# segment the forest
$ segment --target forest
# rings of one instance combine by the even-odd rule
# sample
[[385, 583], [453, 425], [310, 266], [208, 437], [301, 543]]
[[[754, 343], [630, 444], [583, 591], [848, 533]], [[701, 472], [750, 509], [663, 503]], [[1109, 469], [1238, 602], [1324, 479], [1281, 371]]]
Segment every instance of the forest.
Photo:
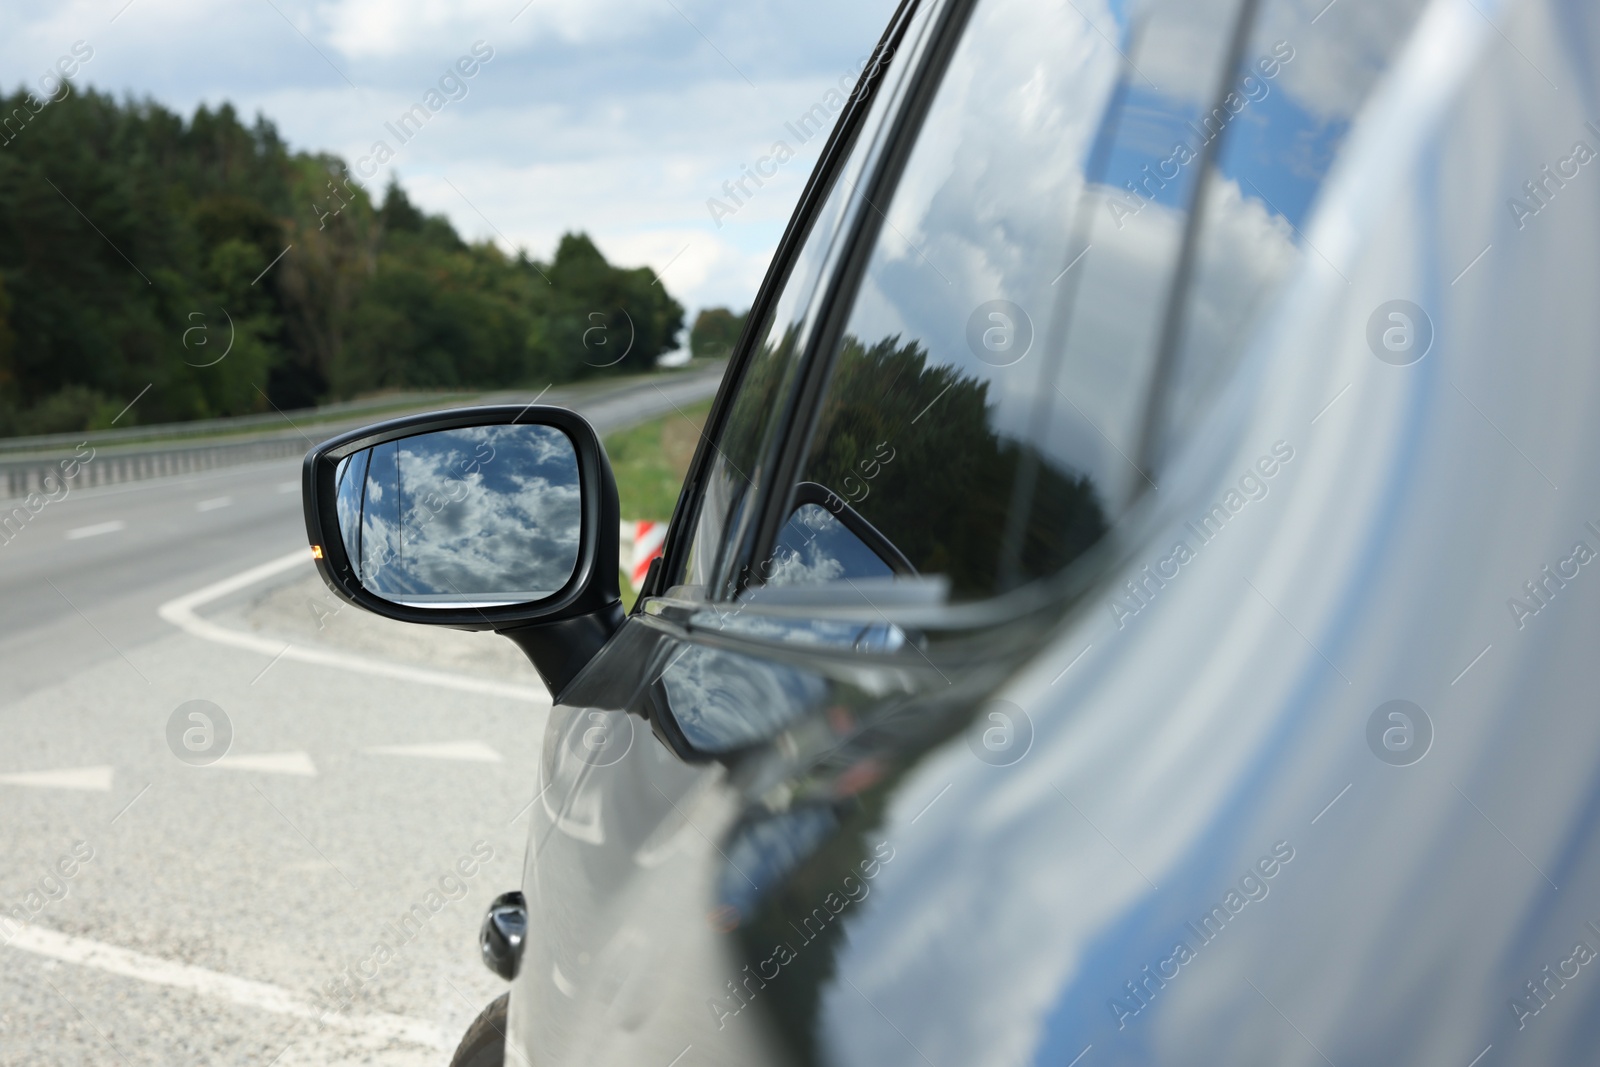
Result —
[[[612, 266], [581, 230], [565, 234], [547, 262], [462, 238], [444, 216], [426, 214], [410, 201], [392, 174], [382, 191], [362, 187], [335, 155], [292, 151], [266, 117], [244, 124], [231, 106], [200, 107], [189, 120], [152, 101], [123, 100], [87, 89], [45, 104], [23, 92], [0, 97], [0, 435], [35, 434], [165, 422], [297, 408], [389, 390], [464, 390], [542, 386], [592, 376], [645, 372], [676, 346], [685, 311], [648, 268]], [[691, 340], [692, 350], [724, 353], [737, 317], [715, 308], [711, 337]]]

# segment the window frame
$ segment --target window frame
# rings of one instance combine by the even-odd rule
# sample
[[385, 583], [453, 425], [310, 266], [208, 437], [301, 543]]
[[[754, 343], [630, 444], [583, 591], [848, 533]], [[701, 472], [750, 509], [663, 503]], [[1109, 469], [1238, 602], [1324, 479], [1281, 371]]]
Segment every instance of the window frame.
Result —
[[[804, 424], [792, 420], [784, 427], [769, 483], [757, 488], [760, 508], [741, 556], [748, 562], [773, 552], [798, 490], [800, 476], [814, 441], [820, 409], [831, 381], [841, 341], [892, 202], [955, 53], [965, 36], [970, 16], [982, 0], [947, 0], [938, 14], [929, 47], [899, 110], [892, 116], [883, 154], [862, 184], [869, 209], [852, 217], [843, 255], [819, 300], [819, 321], [801, 361], [796, 388]], [[1149, 471], [1156, 456], [1159, 425], [1170, 400], [1170, 380], [1187, 321], [1195, 263], [1205, 231], [1205, 204], [1210, 185], [1218, 179], [1217, 161], [1228, 138], [1226, 131], [1203, 147], [1185, 210], [1184, 226], [1164, 297], [1157, 304], [1161, 321], [1149, 390], [1140, 427], [1140, 468]], [[1260, 22], [1262, 0], [1238, 0], [1232, 11], [1228, 45], [1210, 99], [1218, 106], [1236, 77], [1250, 39]], [[1131, 75], [1131, 64], [1125, 58], [1109, 108], [1122, 109]], [[1014, 597], [1012, 592], [997, 592], [979, 602], [1016, 600], [1019, 605], [1033, 602], [1034, 596]], [[1056, 584], [1049, 577], [1026, 584], [1035, 586]], [[787, 487], [781, 496], [773, 493], [775, 484]], [[743, 583], [732, 594], [745, 592]]]
[[[801, 357], [795, 389], [795, 401], [777, 441], [777, 451], [767, 483], [757, 487], [755, 522], [748, 526], [745, 543], [737, 547], [739, 558], [748, 562], [772, 552], [789, 513], [799, 477], [816, 428], [816, 418], [833, 372], [836, 352], [884, 221], [883, 208], [895, 191], [974, 8], [979, 0], [946, 0], [935, 14], [927, 51], [917, 69], [910, 73], [905, 99], [888, 121], [882, 153], [869, 174], [865, 174], [857, 195], [866, 207], [848, 220], [840, 262], [822, 284], [816, 326]], [[747, 584], [740, 582], [731, 590], [730, 600], [744, 592]]]
[[[842, 220], [840, 260], [816, 283], [816, 325], [798, 357], [794, 377], [783, 397], [769, 449], [759, 463], [767, 473], [747, 499], [752, 521], [725, 532], [714, 581], [703, 597], [709, 603], [733, 602], [759, 577], [757, 561], [772, 552], [793, 505], [798, 480], [813, 441], [819, 409], [834, 372], [835, 355], [885, 221], [884, 213], [903, 177], [930, 110], [980, 0], [901, 0], [808, 181], [746, 320], [672, 516], [660, 566], [641, 591], [634, 611], [665, 592], [668, 574], [681, 574], [703, 501], [705, 480], [729, 411], [765, 332], [764, 321], [781, 295], [821, 208], [857, 146], [855, 138], [884, 80], [886, 52], [892, 59], [921, 3], [936, 4], [926, 50], [907, 78], [905, 97], [885, 120], [882, 152], [863, 175], [855, 194], [856, 208]], [[1203, 206], [1226, 134], [1206, 146], [1185, 211], [1185, 224], [1173, 275], [1159, 307], [1163, 325], [1156, 355], [1156, 374], [1170, 373], [1175, 348], [1181, 340], [1196, 247], [1204, 231]], [[1259, 19], [1261, 0], [1239, 0], [1214, 100], [1225, 94]], [[1150, 421], [1159, 420], [1167, 391], [1163, 383], [1153, 381], [1141, 431], [1144, 448], [1150, 448]], [[1124, 68], [1117, 84], [1118, 98], [1127, 88], [1129, 72]], [[1016, 590], [985, 599], [1013, 601]]]
[[[765, 333], [765, 320], [781, 297], [801, 252], [812, 235], [813, 226], [855, 148], [857, 137], [920, 5], [940, 0], [901, 0], [830, 134], [800, 196], [735, 344], [669, 523], [661, 560], [650, 572], [634, 606], [636, 614], [649, 599], [662, 595], [672, 576], [682, 575], [704, 501], [708, 475], [729, 414]], [[797, 426], [809, 428], [812, 414], [803, 401], [818, 347], [812, 342], [798, 355], [795, 380], [782, 398], [772, 448], [777, 452], [777, 464], [765, 464], [772, 474], [754, 487], [747, 506], [758, 521], [747, 525], [739, 543], [724, 542], [714, 580], [719, 586], [706, 591], [706, 601], [719, 602], [736, 597], [739, 587], [727, 588], [729, 575], [739, 575], [750, 562], [752, 545], [759, 543], [771, 505], [771, 487], [783, 479], [785, 452]], [[837, 291], [835, 270], [819, 280], [822, 301], [829, 301]], [[889, 137], [899, 136], [904, 106], [888, 118]], [[912, 72], [911, 95], [919, 92], [921, 70]], [[857, 238], [855, 224], [847, 219], [846, 241]], [[853, 246], [845, 245], [845, 258], [854, 257]], [[823, 316], [829, 312], [829, 303], [818, 304]]]

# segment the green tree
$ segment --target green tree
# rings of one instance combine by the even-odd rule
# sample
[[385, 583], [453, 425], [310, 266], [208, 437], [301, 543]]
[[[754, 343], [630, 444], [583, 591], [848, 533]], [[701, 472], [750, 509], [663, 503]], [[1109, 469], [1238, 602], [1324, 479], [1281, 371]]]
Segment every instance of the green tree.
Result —
[[635, 373], [653, 368], [658, 357], [676, 348], [676, 339], [683, 327], [683, 308], [646, 267], [623, 271], [610, 266], [586, 233], [564, 235], [546, 272], [550, 289], [547, 317], [538, 334], [541, 361], [555, 379], [588, 377], [604, 373]]
[[0, 114], [14, 116], [0, 136], [0, 434], [76, 430], [103, 425], [143, 393], [119, 425], [298, 407], [381, 389], [534, 387], [591, 375], [648, 370], [682, 330], [682, 308], [646, 268], [616, 268], [580, 233], [565, 236], [549, 264], [462, 240], [446, 218], [419, 210], [392, 176], [378, 203], [332, 154], [291, 152], [264, 116], [246, 125], [230, 105], [198, 108], [188, 120], [150, 101], [123, 101], [86, 89], [33, 112], [20, 93], [0, 97]]
[[689, 345], [692, 358], [728, 358], [743, 329], [749, 311], [735, 315], [726, 307], [702, 309], [698, 314], [691, 329]]

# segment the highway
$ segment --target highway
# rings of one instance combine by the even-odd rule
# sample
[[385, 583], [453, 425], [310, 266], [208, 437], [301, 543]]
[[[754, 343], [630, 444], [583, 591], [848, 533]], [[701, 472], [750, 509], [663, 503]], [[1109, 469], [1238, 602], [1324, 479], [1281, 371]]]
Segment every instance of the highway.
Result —
[[[0, 1064], [442, 1064], [474, 1014], [504, 987], [477, 960], [476, 927], [490, 898], [519, 884], [538, 745], [549, 704], [535, 673], [503, 638], [396, 624], [341, 607], [321, 588], [306, 554], [297, 462], [290, 459], [71, 492], [46, 506], [0, 547], [0, 1022]], [[721, 368], [577, 395], [573, 403], [603, 434], [711, 396]], [[232, 732], [226, 756], [206, 765], [185, 762], [169, 728], [178, 707], [197, 700], [216, 706], [216, 733]]]

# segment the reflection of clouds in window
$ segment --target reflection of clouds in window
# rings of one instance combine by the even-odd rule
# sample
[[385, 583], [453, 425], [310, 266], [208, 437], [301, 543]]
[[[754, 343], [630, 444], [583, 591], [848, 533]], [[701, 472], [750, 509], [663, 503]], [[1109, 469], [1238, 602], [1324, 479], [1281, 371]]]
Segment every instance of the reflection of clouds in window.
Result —
[[1175, 363], [1168, 409], [1164, 416], [1168, 437], [1174, 441], [1194, 428], [1204, 413], [1205, 403], [1221, 388], [1242, 354], [1243, 340], [1259, 310], [1301, 258], [1290, 226], [1259, 200], [1242, 195], [1238, 183], [1218, 179], [1207, 186], [1207, 222], [1205, 240], [1201, 243], [1194, 286], [1189, 293], [1181, 358]]
[[[854, 465], [877, 440], [906, 455], [857, 509], [925, 575], [950, 575], [952, 596], [965, 599], [1060, 566], [1104, 525], [1094, 486], [1075, 482], [1101, 447], [1093, 432], [1078, 433], [1068, 454], [1051, 454], [1040, 485], [1058, 498], [1054, 511], [1067, 520], [1045, 531], [1032, 514], [1024, 517], [1016, 541], [1007, 532], [1012, 483], [1026, 465], [1017, 440], [1032, 446], [1041, 428], [1059, 426], [1063, 419], [1033, 420], [1056, 354], [1046, 350], [1047, 325], [1068, 286], [1053, 286], [1078, 253], [1073, 232], [1085, 210], [1084, 170], [1124, 63], [1113, 42], [1096, 29], [1116, 24], [1106, 11], [1025, 0], [990, 0], [974, 11], [899, 180], [850, 315], [828, 406], [803, 477], [823, 484]], [[1016, 304], [1022, 313], [1006, 312], [1019, 328], [1011, 337], [1032, 336], [1028, 353], [999, 366], [969, 343], [968, 324], [993, 300]], [[913, 514], [895, 501], [921, 497], [959, 515]], [[1114, 356], [1125, 378], [1131, 354], [1119, 349]], [[814, 580], [797, 566], [780, 580]], [[1130, 322], [1148, 318], [1147, 306], [1138, 306]]]
[[[373, 476], [368, 479], [363, 577], [368, 587], [380, 595], [415, 600], [485, 597], [500, 600], [527, 600], [548, 596], [567, 582], [577, 562], [582, 519], [576, 453], [563, 433], [543, 426], [504, 426], [444, 431], [400, 440], [393, 463], [380, 463], [382, 446], [374, 451]], [[394, 503], [374, 508], [388, 493]]]
[[[1103, 209], [1091, 213], [1090, 239], [1092, 260], [1078, 279], [1064, 340], [1063, 367], [1050, 387], [1055, 410], [1039, 446], [1049, 455], [1085, 470], [1098, 487], [1111, 515], [1119, 514], [1147, 484], [1134, 464], [1173, 259], [1181, 242], [1184, 214], [1162, 204], [1152, 204], [1117, 225]], [[1032, 403], [1030, 383], [1010, 382], [1007, 397], [1018, 407]]]
[[1241, 115], [1217, 164], [1221, 172], [1232, 179], [1248, 178], [1247, 194], [1260, 197], [1297, 227], [1304, 229], [1311, 206], [1356, 114], [1382, 72], [1409, 36], [1423, 0], [1400, 0], [1394, 3], [1327, 7], [1323, 0], [1268, 0], [1258, 18], [1248, 54], [1273, 73], [1256, 87], [1263, 94]]
[[[1002, 295], [1029, 308], [1065, 263], [1061, 258], [1088, 146], [1100, 111], [1115, 82], [1119, 57], [1089, 24], [1070, 10], [1043, 18], [1032, 3], [983, 4], [973, 15], [967, 41], [981, 34], [981, 46], [959, 48], [891, 205], [874, 254], [873, 278], [857, 304], [851, 333], [874, 338], [899, 333], [908, 337], [963, 336], [969, 294]], [[938, 291], [921, 311], [937, 313], [940, 329], [901, 316], [904, 293], [895, 283]], [[903, 262], [912, 274], [898, 279], [891, 266]], [[936, 352], [936, 357], [959, 358], [959, 352]]]
[[1319, 119], [1351, 119], [1377, 78], [1409, 35], [1423, 4], [1423, 0], [1386, 0], [1382, 3], [1340, 4], [1328, 9], [1326, 0], [1273, 0], [1263, 6], [1255, 41], [1289, 40], [1296, 48], [1298, 56], [1281, 77], [1285, 88], [1300, 106]]
[[1349, 130], [1351, 118], [1392, 56], [1405, 41], [1422, 3], [1418, 0], [1382, 5], [1342, 5], [1328, 9], [1324, 0], [1267, 0], [1253, 35], [1250, 55], [1282, 58], [1274, 77], [1261, 83], [1264, 95], [1250, 104], [1232, 125], [1217, 166], [1221, 176], [1208, 185], [1203, 229], [1165, 409], [1160, 416], [1164, 447], [1169, 450], [1200, 423], [1206, 401], [1220, 389], [1236, 365], [1256, 317], [1295, 266], [1305, 260], [1311, 269], [1330, 270], [1315, 250], [1306, 250], [1292, 227], [1304, 230], [1322, 183]]
[[[1239, 0], [1158, 0], [1139, 9], [1144, 30], [1123, 35], [1137, 72], [1096, 29], [1117, 25], [1108, 11], [1019, 0], [984, 0], [973, 12], [895, 189], [850, 312], [832, 388], [847, 378], [871, 397], [828, 399], [809, 463], [848, 468], [866, 441], [907, 439], [902, 494], [939, 477], [971, 477], [971, 472], [927, 462], [938, 446], [913, 432], [908, 419], [872, 419], [855, 408], [870, 402], [887, 411], [909, 361], [878, 358], [879, 377], [841, 369], [873, 360], [876, 348], [914, 346], [927, 354], [922, 379], [952, 372], [973, 386], [997, 454], [985, 477], [1016, 478], [1023, 514], [1007, 516], [1003, 499], [967, 523], [974, 532], [930, 546], [880, 499], [867, 499], [858, 510], [894, 542], [920, 542], [912, 563], [929, 574], [954, 575], [957, 596], [976, 595], [988, 565], [973, 561], [1004, 537], [996, 584], [1004, 587], [1074, 555], [1051, 556], [1048, 542], [1090, 538], [1102, 518], [1114, 522], [1160, 473], [1139, 468], [1155, 372], [1202, 147], [1241, 9]], [[1187, 434], [1236, 364], [1261, 307], [1303, 257], [1292, 229], [1309, 205], [1343, 131], [1292, 101], [1285, 78], [1319, 46], [1305, 35], [1257, 27], [1242, 57], [1252, 79], [1214, 126], [1224, 131], [1218, 178], [1208, 183], [1196, 256], [1157, 428], [1168, 444]], [[993, 300], [1020, 306], [1033, 335], [1029, 354], [1000, 366], [973, 350], [968, 321]], [[839, 556], [798, 551], [792, 560], [779, 559], [772, 584], [809, 584], [835, 577]], [[1024, 467], [1008, 467], [1018, 444], [1040, 453], [1055, 481], [1031, 485]], [[1123, 185], [1143, 177], [1147, 194], [1136, 198]], [[952, 391], [930, 417], [950, 415]], [[1070, 491], [1084, 503], [1066, 508], [1059, 499]], [[1032, 545], [1032, 563], [1010, 562]], [[827, 482], [810, 464], [803, 476]], [[1095, 185], [1085, 184], [1092, 152]]]
[[[1016, 302], [1033, 320], [1037, 347], [1047, 318], [1061, 290], [1051, 285], [1069, 261], [1070, 230], [1083, 187], [1084, 161], [1117, 78], [1121, 57], [1071, 8], [1043, 12], [1033, 3], [1001, 2], [981, 5], [955, 57], [889, 209], [872, 262], [853, 309], [849, 333], [868, 340], [897, 335], [927, 344], [930, 361], [958, 366], [963, 374], [990, 382], [989, 399], [997, 404], [992, 423], [1003, 431], [1024, 427], [1038, 390], [1038, 354], [1012, 367], [996, 368], [978, 360], [965, 343], [966, 318], [980, 303], [999, 298]], [[1097, 477], [1104, 464], [1085, 465], [1081, 449], [1100, 450], [1097, 435], [1080, 424], [1072, 465]], [[1137, 298], [1124, 318], [1136, 322], [1149, 316]], [[1110, 16], [1086, 8], [1084, 13], [1110, 27]], [[1126, 352], [1119, 353], [1117, 375], [1126, 376]]]
[[[1295, 49], [1296, 59], [1284, 68], [1280, 83], [1297, 104], [1319, 120], [1349, 120], [1360, 106], [1372, 83], [1408, 36], [1424, 0], [1388, 0], [1384, 3], [1330, 4], [1325, 0], [1266, 0], [1258, 13], [1246, 59], [1268, 52], [1274, 42], [1285, 41]], [[1239, 7], [1238, 0], [1159, 0], [1146, 6], [1147, 29], [1139, 37], [1131, 57], [1169, 99], [1209, 107], [1217, 87], [1215, 59], [1225, 47]], [[1151, 86], [1136, 74], [1135, 83], [1147, 89]]]
[[[1181, 241], [1182, 213], [1154, 203], [1126, 219], [1120, 231], [1106, 218], [1095, 246], [1096, 269], [1084, 275], [1069, 333], [1068, 360], [1059, 388], [1077, 409], [1065, 404], [1043, 445], [1051, 455], [1096, 457], [1085, 465], [1116, 513], [1147, 483], [1134, 465], [1161, 320], [1167, 264]], [[1216, 180], [1207, 185], [1206, 228], [1186, 314], [1183, 358], [1178, 362], [1172, 387], [1179, 404], [1165, 416], [1176, 421], [1168, 436], [1189, 428], [1235, 364], [1256, 311], [1300, 258], [1289, 226], [1256, 199], [1241, 196], [1237, 183]], [[1099, 429], [1084, 427], [1091, 418]]]
[[[1042, 392], [1053, 407], [1036, 445], [1063, 469], [1086, 471], [1110, 514], [1118, 514], [1148, 484], [1134, 462], [1168, 286], [1182, 235], [1183, 211], [1157, 202], [1119, 220], [1108, 214], [1100, 186], [1084, 196], [1084, 165], [1123, 61], [1070, 7], [1056, 13], [1016, 0], [981, 4], [956, 55], [894, 199], [851, 318], [850, 333], [867, 338], [897, 335], [927, 344], [930, 357], [990, 383], [991, 424], [1002, 434], [1024, 435]], [[1160, 86], [1157, 93], [1135, 73], [1143, 123], [1116, 124], [1117, 143], [1155, 136], [1153, 129], [1182, 129], [1215, 92], [1219, 59], [1238, 9], [1235, 0], [1154, 4], [1134, 62]], [[1033, 319], [1035, 354], [1011, 367], [995, 368], [977, 360], [965, 344], [966, 317], [979, 303], [996, 298], [1015, 302]], [[1252, 249], [1243, 239], [1222, 245], [1212, 256], [1238, 255], [1230, 275], [1254, 282], [1258, 262], [1276, 267], [1281, 261], [1279, 235], [1249, 221], [1225, 227], [1258, 236], [1263, 246]], [[1087, 247], [1071, 281], [1061, 284], [1062, 269]], [[1071, 228], [1079, 210], [1088, 212], [1076, 242]], [[1044, 373], [1053, 356], [1061, 361], [1058, 379]], [[1025, 22], [1027, 34], [1008, 31]], [[1133, 158], [1119, 147], [1115, 159]], [[1062, 351], [1044, 350], [1053, 339]]]
[[1135, 73], [1132, 79], [1143, 89], [1157, 89], [1173, 104], [1188, 107], [1209, 106], [1217, 86], [1218, 59], [1226, 47], [1239, 13], [1240, 0], [1158, 0], [1145, 5], [1140, 17], [1146, 22], [1131, 59], [1151, 81]]

